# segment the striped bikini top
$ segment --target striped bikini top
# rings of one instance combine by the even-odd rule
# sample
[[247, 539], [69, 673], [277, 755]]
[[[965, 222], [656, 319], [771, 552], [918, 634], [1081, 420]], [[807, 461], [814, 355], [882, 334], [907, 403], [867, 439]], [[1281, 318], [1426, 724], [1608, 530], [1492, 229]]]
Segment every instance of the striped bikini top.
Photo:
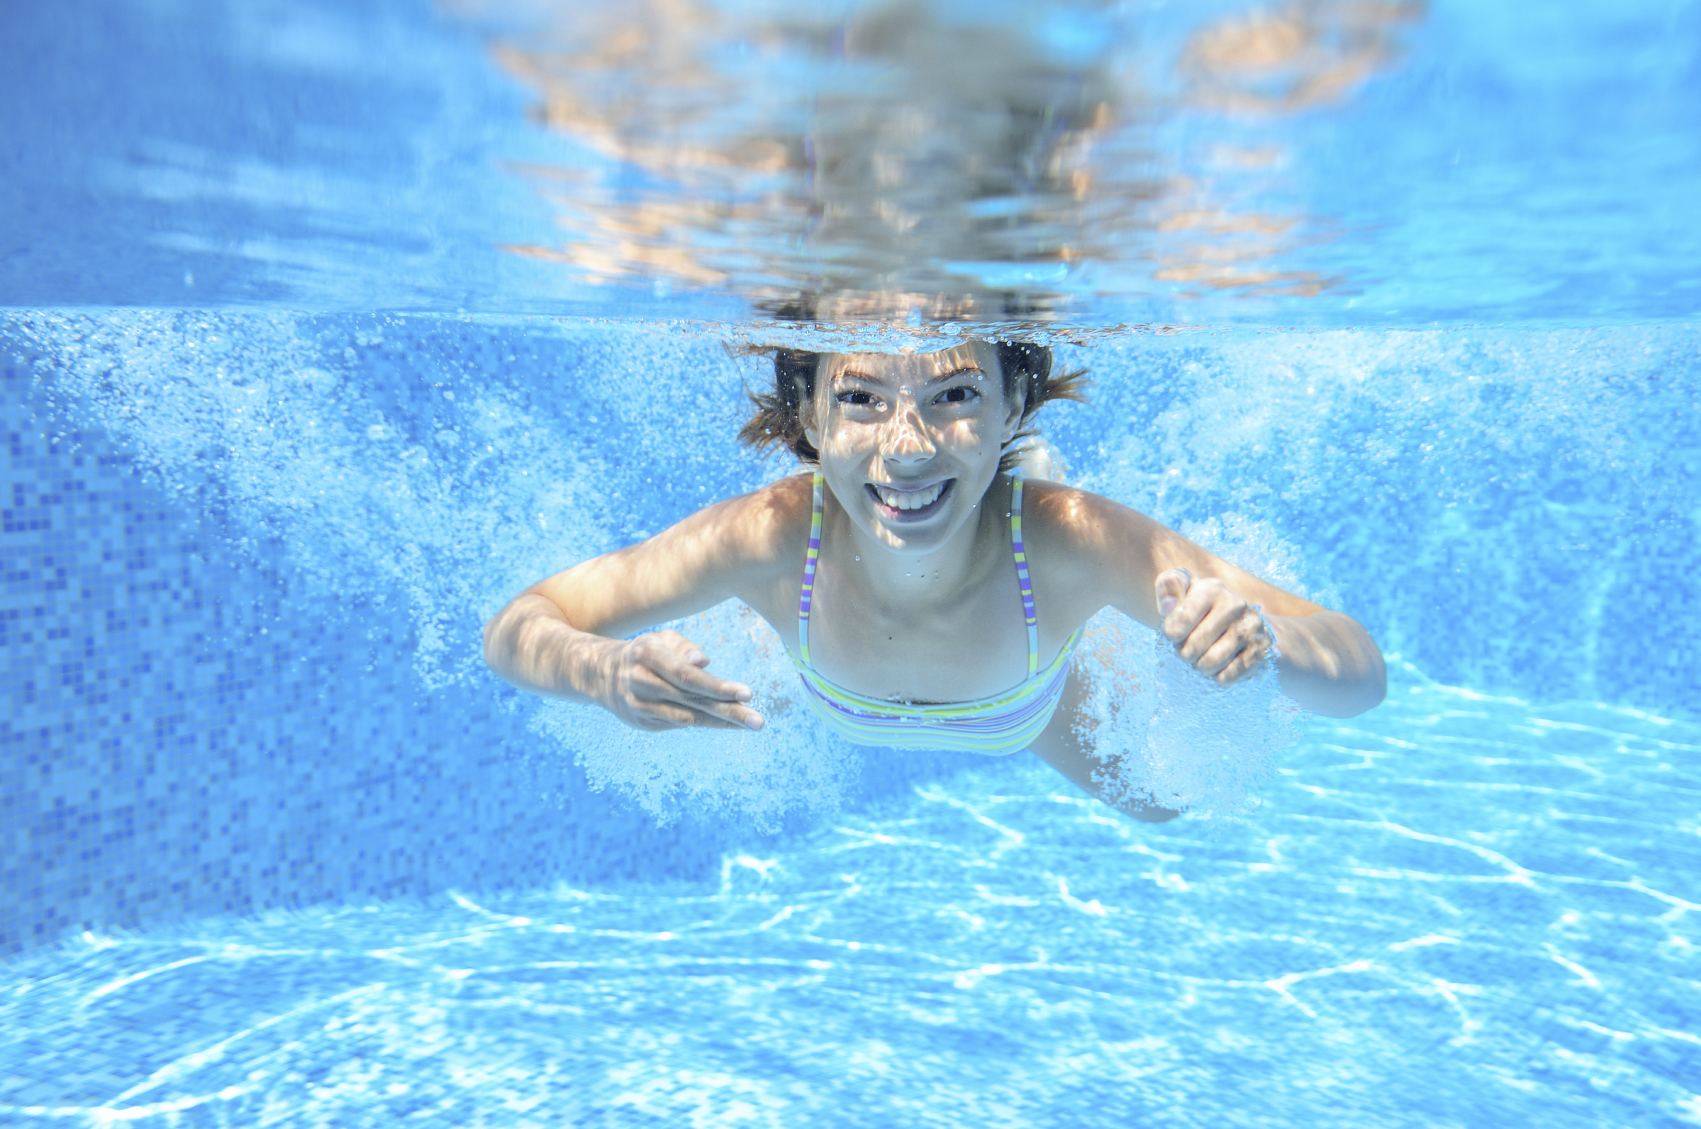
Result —
[[819, 472], [813, 478], [813, 512], [799, 608], [799, 653], [792, 658], [799, 672], [810, 708], [830, 730], [857, 745], [970, 752], [1002, 756], [1027, 748], [1047, 726], [1061, 699], [1079, 631], [1072, 633], [1048, 668], [1040, 670], [1037, 621], [1022, 536], [1023, 481], [1020, 476], [1013, 477], [1011, 519], [1012, 545], [1027, 626], [1028, 646], [1028, 676], [1018, 687], [991, 697], [961, 703], [915, 704], [871, 698], [835, 684], [814, 671], [810, 655], [808, 628], [822, 533], [824, 478]]

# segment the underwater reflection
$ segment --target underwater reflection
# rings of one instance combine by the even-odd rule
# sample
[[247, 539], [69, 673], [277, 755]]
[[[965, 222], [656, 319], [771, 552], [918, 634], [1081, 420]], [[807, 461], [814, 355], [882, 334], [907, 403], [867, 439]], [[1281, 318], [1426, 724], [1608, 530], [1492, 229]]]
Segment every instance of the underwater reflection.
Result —
[[[509, 245], [505, 251], [563, 263], [585, 279], [722, 290], [774, 309], [807, 292], [820, 320], [990, 320], [1015, 314], [1043, 319], [1077, 300], [1101, 295], [1314, 294], [1343, 281], [1291, 261], [1330, 233], [1328, 223], [1273, 187], [1295, 180], [1294, 157], [1277, 119], [1338, 104], [1399, 58], [1400, 29], [1422, 18], [1421, 5], [1363, 0], [1236, 11], [1168, 36], [1179, 46], [1154, 56], [1145, 41], [1169, 41], [1140, 17], [1108, 5], [1031, 4], [1006, 21], [919, 3], [867, 7], [841, 19], [776, 9], [734, 11], [691, 0], [643, 0], [626, 6], [549, 3], [527, 10], [525, 34], [497, 34], [493, 52], [502, 67], [537, 92], [536, 117], [591, 152], [580, 164], [515, 166], [553, 203], [565, 236], [558, 245]], [[492, 19], [494, 8], [467, 0], [456, 7], [465, 18]], [[1178, 144], [1163, 131], [1186, 118], [1188, 139]]]
[[1405, 25], [1420, 21], [1427, 12], [1423, 3], [1370, 0], [1318, 1], [1289, 4], [1275, 11], [1258, 8], [1211, 23], [1190, 37], [1178, 65], [1194, 101], [1218, 109], [1265, 114], [1295, 112], [1333, 103], [1348, 97], [1369, 77], [1393, 64], [1401, 54], [1397, 33]]

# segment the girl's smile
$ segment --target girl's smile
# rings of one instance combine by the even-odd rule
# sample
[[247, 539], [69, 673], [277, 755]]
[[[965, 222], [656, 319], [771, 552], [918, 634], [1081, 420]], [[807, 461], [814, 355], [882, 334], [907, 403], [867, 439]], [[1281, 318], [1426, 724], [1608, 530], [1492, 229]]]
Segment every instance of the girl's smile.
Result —
[[991, 347], [977, 341], [926, 355], [837, 354], [821, 358], [809, 434], [820, 453], [820, 467], [835, 498], [858, 529], [880, 547], [909, 556], [932, 554], [959, 539], [966, 551], [977, 538], [976, 506], [997, 474], [1003, 447], [1020, 423], [1021, 397], [1006, 397], [998, 357]]
[[944, 511], [955, 478], [925, 486], [902, 484], [866, 484], [865, 489], [874, 500], [876, 512], [886, 521], [900, 523], [917, 523], [931, 519]]

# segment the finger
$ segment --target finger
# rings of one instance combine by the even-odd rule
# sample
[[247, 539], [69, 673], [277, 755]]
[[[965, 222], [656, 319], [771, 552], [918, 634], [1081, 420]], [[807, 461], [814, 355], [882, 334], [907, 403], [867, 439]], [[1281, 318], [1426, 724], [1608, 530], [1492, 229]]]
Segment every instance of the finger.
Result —
[[1218, 683], [1226, 686], [1242, 679], [1261, 666], [1268, 653], [1268, 649], [1261, 641], [1255, 640], [1246, 647], [1226, 666], [1214, 676]]
[[1181, 641], [1177, 642], [1177, 652], [1188, 662], [1195, 663], [1232, 628], [1246, 608], [1245, 602], [1225, 589], [1208, 589], [1197, 585], [1172, 616], [1195, 619], [1193, 627]]
[[688, 720], [682, 723], [680, 727], [708, 729], [735, 730], [743, 731], [746, 727], [726, 720], [691, 710]]
[[688, 727], [691, 723], [691, 711], [670, 703], [636, 702], [629, 704], [629, 723], [642, 730], [653, 732], [670, 730]]
[[1194, 582], [1186, 595], [1176, 600], [1169, 600], [1171, 607], [1161, 627], [1166, 637], [1179, 648], [1190, 637], [1214, 606], [1213, 595], [1207, 587]]
[[765, 718], [754, 710], [732, 703], [718, 703], [699, 699], [646, 703], [644, 708], [649, 716], [654, 716], [668, 728], [689, 727], [757, 731], [765, 727]]
[[1226, 685], [1242, 678], [1259, 668], [1272, 653], [1273, 642], [1262, 619], [1254, 612], [1249, 611], [1236, 626], [1234, 632], [1242, 641], [1241, 649], [1212, 676], [1221, 684]]
[[665, 716], [670, 723], [711, 727], [732, 727], [755, 732], [765, 728], [765, 717], [745, 704], [754, 697], [749, 686], [720, 679], [703, 672], [710, 660], [694, 643], [676, 631], [668, 630], [640, 638], [639, 661], [632, 670], [631, 685], [634, 698], [648, 707], [667, 702], [669, 710], [684, 708], [692, 716], [684, 719], [671, 712]]
[[681, 706], [701, 715], [748, 730], [755, 731], [765, 727], [765, 719], [761, 713], [736, 698], [698, 694], [664, 680], [652, 692], [657, 699], [663, 699], [676, 706]]
[[701, 664], [678, 662], [657, 669], [659, 673], [678, 689], [692, 696], [713, 701], [736, 702], [749, 702], [753, 696], [750, 687], [741, 683], [727, 681], [706, 673], [700, 668], [708, 663], [706, 656]]
[[765, 727], [765, 717], [753, 708], [736, 703], [700, 701], [692, 706], [710, 727], [735, 728], [748, 731], [759, 731]]
[[695, 667], [702, 668], [709, 665], [710, 660], [706, 653], [693, 642], [676, 630], [668, 629], [654, 633], [652, 637], [681, 660]]
[[1253, 646], [1257, 627], [1256, 619], [1249, 628], [1246, 616], [1242, 616], [1239, 620], [1229, 624], [1219, 637], [1192, 664], [1203, 673], [1214, 676], [1228, 667]]
[[635, 699], [628, 702], [629, 722], [638, 728], [648, 731], [665, 731], [683, 728], [710, 728], [747, 730], [760, 727], [742, 723], [738, 720], [716, 715], [712, 707], [716, 705], [727, 708], [726, 704], [702, 702], [696, 704], [673, 699], [651, 700]]
[[639, 637], [635, 642], [637, 667], [650, 669], [668, 683], [688, 693], [711, 699], [730, 701], [749, 701], [753, 694], [745, 684], [725, 681], [702, 672], [711, 660], [696, 645], [675, 631], [669, 630]]
[[1167, 618], [1174, 608], [1187, 593], [1192, 584], [1192, 576], [1186, 568], [1172, 568], [1160, 573], [1155, 583], [1155, 597], [1160, 617]]
[[[634, 673], [632, 688], [634, 697], [641, 708], [665, 708], [670, 711], [684, 709], [696, 715], [745, 730], [756, 731], [765, 727], [765, 718], [757, 711], [744, 704], [751, 696], [748, 688], [709, 677], [693, 667], [676, 663], [671, 671], [640, 667]], [[711, 687], [731, 688], [728, 692], [701, 693], [683, 683], [705, 682]], [[700, 724], [695, 719], [684, 724]]]

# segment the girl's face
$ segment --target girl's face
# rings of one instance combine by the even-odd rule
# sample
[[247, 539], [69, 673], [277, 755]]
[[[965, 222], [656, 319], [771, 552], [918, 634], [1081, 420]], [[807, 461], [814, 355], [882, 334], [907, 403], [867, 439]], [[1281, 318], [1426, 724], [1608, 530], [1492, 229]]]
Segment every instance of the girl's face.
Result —
[[975, 340], [946, 351], [918, 355], [826, 354], [819, 361], [813, 417], [805, 435], [820, 453], [820, 468], [838, 501], [856, 523], [885, 547], [908, 554], [925, 554], [939, 549], [969, 522], [997, 473], [1002, 449], [1020, 425], [1022, 388], [1006, 403], [995, 349]]

